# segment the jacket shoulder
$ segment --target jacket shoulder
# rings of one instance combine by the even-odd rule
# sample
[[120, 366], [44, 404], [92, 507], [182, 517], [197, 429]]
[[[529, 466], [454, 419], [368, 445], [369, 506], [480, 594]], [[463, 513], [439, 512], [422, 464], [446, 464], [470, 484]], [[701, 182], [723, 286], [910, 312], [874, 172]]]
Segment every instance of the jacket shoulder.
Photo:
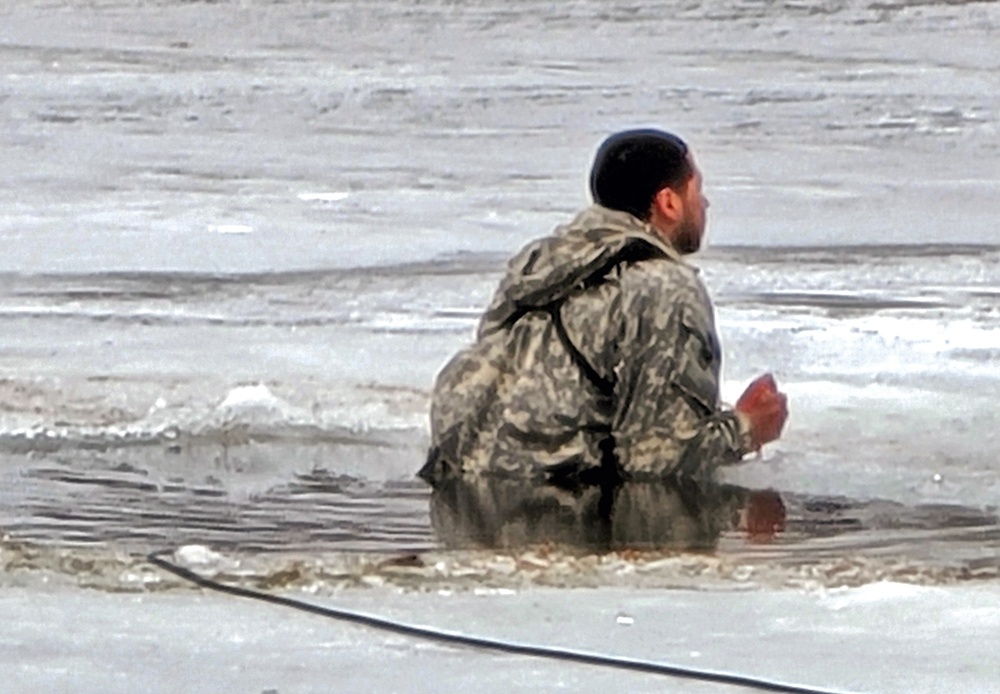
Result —
[[697, 270], [686, 263], [667, 257], [660, 256], [633, 263], [628, 263], [623, 266], [619, 280], [623, 291], [627, 294], [636, 294], [645, 295], [652, 300], [695, 300], [699, 302], [707, 300], [707, 294]]

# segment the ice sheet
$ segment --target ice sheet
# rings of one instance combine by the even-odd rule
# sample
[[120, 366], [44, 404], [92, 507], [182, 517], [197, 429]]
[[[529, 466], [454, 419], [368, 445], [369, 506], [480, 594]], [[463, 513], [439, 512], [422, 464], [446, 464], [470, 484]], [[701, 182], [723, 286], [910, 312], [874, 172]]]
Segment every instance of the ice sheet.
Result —
[[[523, 591], [446, 594], [397, 593], [379, 589], [348, 591], [329, 597], [292, 595], [312, 601], [461, 633], [743, 674], [841, 692], [917, 694], [943, 691], [989, 692], [1000, 675], [994, 653], [1000, 625], [1000, 594], [995, 587], [930, 589], [875, 583], [867, 587], [812, 594], [789, 591], [734, 592], [536, 589]], [[67, 690], [81, 693], [150, 692], [419, 692], [458, 691], [471, 688], [484, 692], [612, 691], [738, 692], [747, 690], [454, 648], [352, 626], [241, 599], [187, 592], [136, 596], [79, 591], [9, 589], [0, 598], [0, 614], [5, 624], [0, 670], [11, 689], [25, 694]]]

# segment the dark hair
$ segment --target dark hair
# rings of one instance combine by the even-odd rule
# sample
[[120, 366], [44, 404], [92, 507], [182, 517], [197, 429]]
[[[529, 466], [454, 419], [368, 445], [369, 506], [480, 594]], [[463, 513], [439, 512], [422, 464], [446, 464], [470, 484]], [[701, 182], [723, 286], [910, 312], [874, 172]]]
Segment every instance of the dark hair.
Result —
[[665, 187], [678, 188], [694, 174], [688, 158], [688, 147], [679, 137], [663, 131], [652, 129], [640, 129], [620, 132], [607, 138], [598, 149], [591, 172], [590, 189], [595, 202], [608, 208], [627, 212], [643, 220], [648, 220], [653, 199]]

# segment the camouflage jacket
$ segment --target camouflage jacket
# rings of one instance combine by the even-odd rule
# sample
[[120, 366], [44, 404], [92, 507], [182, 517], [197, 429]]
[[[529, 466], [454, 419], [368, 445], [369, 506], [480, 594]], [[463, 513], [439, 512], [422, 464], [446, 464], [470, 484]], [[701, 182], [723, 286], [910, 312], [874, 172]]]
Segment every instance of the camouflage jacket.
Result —
[[675, 474], [701, 476], [720, 465], [738, 462], [749, 449], [749, 436], [734, 413], [719, 407], [720, 350], [710, 300], [695, 270], [649, 226], [631, 215], [594, 205], [550, 236], [529, 244], [509, 262], [508, 271], [480, 323], [476, 342], [456, 355], [443, 369], [436, 380], [431, 412], [432, 443], [428, 463], [419, 474], [433, 484], [447, 474], [482, 473], [523, 476], [547, 475], [614, 469], [633, 479]]

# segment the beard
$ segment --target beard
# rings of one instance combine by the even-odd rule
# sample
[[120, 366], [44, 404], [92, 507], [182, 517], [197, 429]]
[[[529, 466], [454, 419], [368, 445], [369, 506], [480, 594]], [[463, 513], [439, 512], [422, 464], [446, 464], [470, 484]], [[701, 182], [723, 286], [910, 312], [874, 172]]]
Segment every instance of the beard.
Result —
[[704, 218], [700, 219], [695, 219], [693, 215], [687, 215], [682, 221], [680, 225], [677, 229], [672, 239], [674, 248], [681, 254], [684, 255], [695, 253], [700, 249], [705, 227]]

